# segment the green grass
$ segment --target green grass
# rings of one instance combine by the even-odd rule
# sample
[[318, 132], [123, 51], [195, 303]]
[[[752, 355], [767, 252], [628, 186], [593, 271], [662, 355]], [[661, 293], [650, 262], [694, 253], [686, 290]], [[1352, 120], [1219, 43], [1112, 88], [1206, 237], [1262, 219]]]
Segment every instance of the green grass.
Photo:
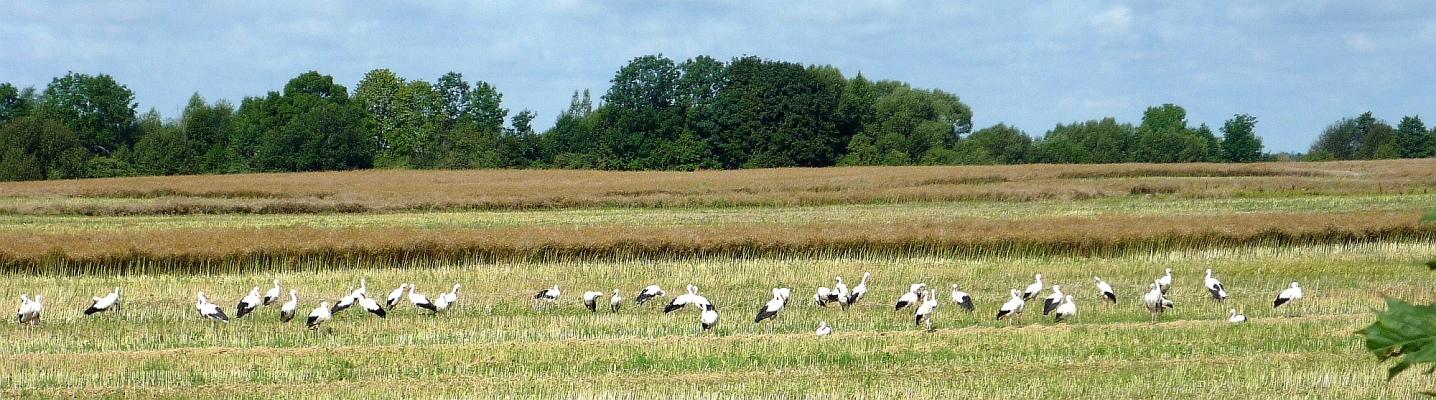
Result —
[[[978, 397], [1407, 398], [1436, 387], [1428, 376], [1411, 374], [1391, 380], [1351, 333], [1370, 322], [1384, 295], [1421, 303], [1436, 301], [1423, 262], [1436, 252], [1436, 243], [1416, 242], [1274, 248], [1248, 247], [1150, 253], [1113, 258], [990, 258], [894, 257], [727, 259], [649, 262], [575, 262], [417, 265], [277, 274], [285, 285], [300, 290], [302, 313], [367, 276], [371, 294], [380, 297], [401, 282], [412, 282], [431, 295], [457, 281], [464, 284], [459, 307], [441, 316], [422, 315], [406, 304], [384, 321], [354, 309], [339, 315], [322, 334], [275, 322], [276, 305], [227, 325], [200, 321], [193, 308], [195, 290], [204, 290], [228, 310], [250, 286], [267, 286], [270, 275], [3, 276], [0, 299], [37, 289], [48, 298], [45, 322], [37, 327], [0, 324], [0, 397], [64, 397], [81, 396], [204, 397], [218, 393], [246, 396], [321, 382], [305, 395], [349, 398], [502, 396], [679, 397], [802, 395], [861, 397]], [[618, 314], [591, 314], [578, 303], [582, 291], [623, 289], [627, 298], [651, 282], [675, 292], [693, 282], [717, 305], [723, 316], [716, 334], [695, 337], [697, 313], [688, 309], [666, 316], [656, 307], [627, 307]], [[990, 320], [1009, 289], [1024, 287], [1036, 271], [1076, 296], [1082, 310], [1074, 322], [1059, 324], [1040, 317], [1037, 302], [1011, 326]], [[892, 312], [891, 303], [913, 281], [933, 285], [945, 301], [947, 285], [955, 281], [977, 297], [978, 311], [970, 316], [944, 304], [935, 317], [936, 333], [923, 333], [911, 325], [911, 310]], [[868, 299], [850, 311], [808, 305], [812, 289], [842, 274], [852, 286], [865, 270], [875, 274]], [[1152, 324], [1139, 304], [1140, 291], [1165, 268], [1174, 269], [1174, 309]], [[794, 300], [769, 333], [750, 320], [774, 284], [794, 287]], [[80, 314], [90, 299], [116, 285], [126, 288], [125, 310], [88, 319]], [[1302, 282], [1308, 297], [1290, 311], [1271, 311], [1270, 299], [1292, 279]], [[1201, 271], [1213, 267], [1232, 293], [1227, 305], [1211, 302], [1201, 287]], [[529, 295], [554, 283], [564, 285], [564, 299], [556, 307], [534, 310]], [[1099, 303], [1090, 278], [1098, 274], [1115, 286], [1122, 298], [1115, 307]], [[1227, 307], [1242, 308], [1253, 322], [1238, 327], [1224, 323]], [[810, 334], [820, 319], [834, 324], [835, 335], [819, 339]]]

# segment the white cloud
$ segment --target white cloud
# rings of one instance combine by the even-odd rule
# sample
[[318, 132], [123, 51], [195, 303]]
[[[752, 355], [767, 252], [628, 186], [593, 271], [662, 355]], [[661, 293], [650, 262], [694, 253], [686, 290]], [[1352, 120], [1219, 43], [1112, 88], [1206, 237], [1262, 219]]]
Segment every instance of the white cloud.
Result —
[[1376, 42], [1371, 39], [1366, 35], [1362, 33], [1353, 33], [1351, 34], [1347, 34], [1344, 38], [1345, 45], [1350, 50], [1361, 52], [1369, 52], [1378, 50], [1379, 46]]

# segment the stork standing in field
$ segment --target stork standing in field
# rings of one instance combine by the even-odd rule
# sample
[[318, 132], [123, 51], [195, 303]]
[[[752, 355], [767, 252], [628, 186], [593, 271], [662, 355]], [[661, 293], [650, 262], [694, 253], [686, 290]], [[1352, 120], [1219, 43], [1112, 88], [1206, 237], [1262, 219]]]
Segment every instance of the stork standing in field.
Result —
[[668, 304], [664, 307], [663, 312], [666, 314], [680, 309], [690, 304], [695, 304], [706, 303], [707, 299], [699, 295], [698, 294], [698, 287], [690, 284], [686, 286], [687, 293], [677, 296]]
[[635, 298], [635, 304], [641, 305], [654, 298], [665, 296], [666, 292], [657, 285], [649, 285], [641, 290]]
[[616, 288], [612, 291], [612, 296], [610, 299], [610, 308], [613, 313], [618, 313], [620, 309], [623, 298], [622, 298], [620, 289]]
[[1161, 291], [1159, 283], [1155, 282], [1149, 285], [1149, 291], [1145, 294], [1143, 298], [1145, 305], [1151, 314], [1152, 320], [1156, 321], [1163, 312], [1167, 309], [1172, 308], [1173, 304]]
[[1075, 304], [1074, 297], [1070, 295], [1066, 295], [1063, 302], [1054, 310], [1054, 319], [1057, 323], [1071, 318], [1077, 314], [1077, 305]]
[[1099, 277], [1093, 277], [1093, 278], [1097, 285], [1099, 292], [1106, 300], [1113, 304], [1117, 304], [1117, 295], [1110, 285]]
[[597, 307], [597, 301], [603, 294], [602, 292], [594, 291], [585, 291], [582, 297], [585, 307], [592, 312], [596, 313]]
[[791, 295], [791, 288], [782, 287], [780, 288], [773, 288], [772, 291], [773, 295], [779, 297], [782, 301], [785, 307], [787, 305], [790, 299]]
[[406, 283], [402, 283], [399, 287], [390, 292], [390, 293], [386, 299], [385, 304], [388, 308], [392, 310], [402, 299], [408, 284]]
[[355, 298], [363, 297], [367, 297], [367, 279], [362, 277], [359, 287], [351, 291], [349, 295]]
[[716, 308], [710, 303], [708, 304], [704, 304], [700, 306], [703, 310], [700, 315], [700, 324], [702, 331], [710, 331], [715, 327], [719, 320], [719, 315], [716, 310]]
[[910, 290], [902, 295], [895, 304], [894, 309], [895, 311], [900, 310], [905, 307], [917, 303], [920, 299], [920, 295], [926, 286], [922, 283], [917, 283], [910, 285]]
[[260, 294], [259, 287], [255, 286], [247, 295], [243, 297], [237, 306], [235, 319], [243, 317], [257, 308], [262, 302]]
[[825, 307], [827, 306], [827, 304], [833, 297], [832, 291], [827, 287], [818, 287], [814, 296], [814, 304], [818, 306]]
[[[840, 276], [835, 277], [835, 284], [831, 296], [832, 296], [830, 300], [839, 302], [841, 304], [846, 301], [849, 294], [849, 288], [844, 282], [842, 277]], [[846, 308], [845, 304], [843, 308]]]
[[556, 283], [553, 287], [541, 290], [533, 296], [536, 307], [541, 301], [550, 304], [555, 303], [561, 296], [560, 286]]
[[92, 304], [84, 311], [84, 315], [91, 315], [102, 312], [108, 311], [112, 309], [118, 309], [121, 289], [117, 286], [112, 292], [102, 297], [96, 297], [92, 298]]
[[1002, 305], [996, 315], [996, 320], [1002, 320], [1006, 318], [1009, 325], [1014, 317], [1022, 313], [1025, 309], [1025, 301], [1022, 293], [1013, 288], [1010, 292], [1010, 299]]
[[1172, 269], [1166, 268], [1163, 276], [1159, 277], [1156, 281], [1159, 289], [1162, 294], [1166, 294], [1170, 288], [1173, 282]]
[[461, 287], [460, 283], [455, 283], [447, 293], [442, 293], [435, 299], [434, 304], [439, 311], [444, 311], [454, 306], [457, 302], [457, 296], [458, 292]]
[[926, 290], [922, 297], [922, 303], [917, 309], [914, 316], [915, 326], [921, 326], [926, 325], [926, 329], [929, 333], [935, 330], [932, 324], [932, 317], [935, 310], [938, 305], [938, 302], [933, 294], [933, 290]]
[[870, 272], [864, 272], [863, 276], [859, 284], [853, 288], [842, 304], [844, 309], [846, 309], [859, 301], [864, 297], [868, 290], [868, 284], [871, 274]]
[[1214, 300], [1220, 302], [1227, 298], [1227, 293], [1221, 281], [1213, 277], [1213, 273], [1211, 269], [1206, 269], [1204, 280], [1204, 284]]
[[351, 287], [345, 292], [347, 293], [338, 300], [330, 311], [331, 315], [341, 312], [353, 306], [357, 300], [361, 295], [356, 288]]
[[818, 327], [815, 332], [816, 336], [821, 337], [830, 335], [832, 332], [832, 328], [828, 325], [826, 321], [820, 321], [820, 325]]
[[405, 285], [408, 289], [408, 300], [418, 308], [431, 311], [433, 314], [437, 314], [439, 310], [428, 297], [418, 292], [416, 286], [410, 282]]
[[951, 291], [950, 295], [952, 302], [967, 312], [971, 313], [975, 309], [971, 296], [967, 293], [961, 290], [960, 286], [956, 283], [951, 284]]
[[1247, 322], [1247, 317], [1239, 312], [1235, 309], [1229, 309], [1229, 318], [1226, 320], [1230, 323], [1235, 324], [1239, 324]]
[[1041, 273], [1034, 275], [1034, 282], [1027, 286], [1022, 293], [1022, 300], [1027, 301], [1035, 298], [1043, 291], [1044, 287]]
[[1303, 291], [1298, 282], [1292, 281], [1289, 287], [1279, 292], [1273, 304], [1273, 309], [1278, 308], [1283, 305], [1297, 301], [1303, 298], [1304, 294]]
[[[779, 296], [775, 294], [763, 307], [759, 309], [753, 323], [760, 323], [764, 320], [774, 320], [778, 314], [784, 307], [784, 300]], [[770, 334], [774, 328], [770, 321], [769, 328]]]
[[328, 302], [321, 302], [320, 306], [312, 310], [306, 320], [306, 327], [313, 330], [317, 330], [321, 324], [333, 318]]
[[[374, 300], [366, 296], [361, 295], [356, 302], [364, 310], [381, 318], [386, 318], [387, 311]], [[439, 298], [443, 298], [442, 294]]]
[[286, 323], [293, 319], [297, 311], [297, 290], [291, 289], [289, 292], [290, 300], [281, 305], [280, 312], [280, 323]]
[[278, 299], [282, 292], [282, 291], [279, 279], [274, 279], [272, 288], [268, 289], [264, 295], [262, 299], [262, 303], [264, 306], [268, 306]]
[[1048, 315], [1060, 305], [1064, 298], [1064, 294], [1062, 293], [1060, 285], [1052, 285], [1052, 293], [1044, 299], [1043, 308], [1043, 316]]
[[229, 317], [223, 313], [222, 309], [216, 304], [209, 302], [203, 291], [199, 291], [197, 297], [196, 309], [201, 316], [212, 321], [217, 321], [228, 322]]
[[43, 295], [37, 294], [33, 300], [29, 298], [27, 294], [21, 294], [21, 304], [17, 312], [17, 319], [18, 323], [28, 325], [37, 325], [40, 321], [41, 316], [43, 309]]

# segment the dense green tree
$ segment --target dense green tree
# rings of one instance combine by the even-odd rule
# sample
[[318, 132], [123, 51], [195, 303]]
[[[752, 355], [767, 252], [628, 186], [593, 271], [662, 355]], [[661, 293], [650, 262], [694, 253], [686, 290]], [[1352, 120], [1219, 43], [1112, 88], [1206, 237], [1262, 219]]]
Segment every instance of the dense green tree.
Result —
[[1136, 131], [1130, 124], [1119, 124], [1111, 117], [1100, 119], [1066, 125], [1059, 124], [1051, 130], [1041, 139], [1034, 143], [1034, 156], [1038, 162], [1053, 163], [1116, 163], [1128, 161], [1127, 153]]
[[765, 60], [755, 57], [744, 57], [730, 61], [727, 75], [728, 83], [717, 99], [719, 112], [723, 117], [719, 135], [714, 138], [714, 153], [725, 168], [747, 167], [825, 166], [834, 164], [840, 156], [831, 149], [841, 146], [834, 118], [841, 88], [831, 87], [834, 83], [800, 64]]
[[960, 143], [961, 162], [973, 164], [1017, 164], [1027, 162], [1031, 156], [1032, 148], [1032, 140], [1026, 133], [1016, 128], [1001, 123], [972, 133], [966, 140]]
[[1397, 144], [1401, 158], [1420, 158], [1432, 156], [1433, 138], [1431, 133], [1426, 128], [1419, 116], [1405, 116], [1399, 123], [1397, 129]]
[[56, 78], [44, 89], [37, 111], [43, 117], [63, 122], [78, 135], [82, 144], [93, 153], [107, 155], [119, 148], [132, 144], [135, 139], [136, 104], [133, 93], [125, 86], [118, 83], [109, 75], [102, 74], [94, 76], [72, 72]]
[[33, 116], [23, 116], [8, 122], [0, 128], [0, 180], [29, 180], [77, 178], [85, 176], [85, 164], [89, 156], [82, 146], [77, 134], [67, 126], [60, 122]]
[[1222, 161], [1243, 163], [1254, 162], [1260, 160], [1263, 148], [1261, 139], [1255, 133], [1254, 128], [1257, 122], [1257, 118], [1247, 114], [1238, 114], [1225, 121], [1221, 129], [1223, 135], [1221, 145]]
[[36, 96], [33, 88], [26, 88], [22, 90], [8, 83], [0, 83], [0, 126], [9, 121], [29, 114], [34, 107], [36, 102]]
[[1327, 127], [1313, 145], [1309, 153], [1313, 159], [1361, 159], [1396, 158], [1401, 154], [1396, 141], [1395, 130], [1385, 122], [1375, 118], [1369, 111], [1354, 118], [1345, 118]]
[[400, 113], [403, 107], [400, 103], [399, 96], [405, 85], [404, 80], [388, 69], [375, 69], [366, 73], [355, 88], [354, 100], [358, 103], [372, 122], [374, 130], [377, 155], [381, 158], [393, 158], [390, 153], [391, 141], [396, 134], [401, 121]]
[[1165, 104], [1155, 107], [1150, 107], [1145, 111], [1141, 124], [1137, 127], [1135, 141], [1131, 146], [1130, 161], [1163, 163], [1182, 162], [1213, 161], [1218, 149], [1214, 148], [1217, 142], [1210, 130], [1202, 127], [1196, 129], [1188, 128], [1186, 124], [1186, 112], [1182, 107], [1171, 104]]
[[333, 83], [332, 77], [311, 71], [298, 76], [287, 83], [282, 93], [274, 92], [263, 98], [246, 98], [235, 117], [234, 135], [231, 139], [231, 156], [244, 160], [244, 168], [263, 171], [305, 171], [364, 168], [371, 167], [377, 147], [371, 121], [358, 101], [351, 101], [344, 86]]

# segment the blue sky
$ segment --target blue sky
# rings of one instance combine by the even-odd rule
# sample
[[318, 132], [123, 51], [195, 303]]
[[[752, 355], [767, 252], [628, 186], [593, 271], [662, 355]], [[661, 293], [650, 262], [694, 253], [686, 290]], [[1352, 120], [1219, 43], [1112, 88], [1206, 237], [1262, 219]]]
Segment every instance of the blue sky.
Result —
[[1436, 1], [1103, 2], [841, 2], [576, 1], [448, 2], [379, 5], [375, 2], [45, 2], [0, 0], [0, 81], [39, 87], [67, 71], [111, 74], [135, 91], [141, 107], [174, 116], [192, 93], [234, 101], [280, 88], [286, 80], [309, 69], [327, 73], [351, 89], [366, 70], [388, 67], [406, 78], [433, 80], [450, 69], [494, 84], [504, 93], [505, 107], [538, 111], [540, 126], [549, 126], [577, 88], [603, 93], [614, 70], [633, 57], [657, 52], [679, 60], [706, 53], [722, 59], [743, 55], [836, 66], [850, 75], [860, 71], [870, 78], [895, 79], [956, 93], [974, 109], [977, 128], [1005, 121], [1038, 136], [1056, 124], [1109, 116], [1135, 123], [1146, 106], [1170, 102], [1187, 107], [1190, 122], [1216, 126], [1236, 112], [1252, 113], [1270, 151], [1304, 151], [1326, 124], [1368, 110], [1393, 123], [1403, 115], [1421, 114], [1436, 120]]

